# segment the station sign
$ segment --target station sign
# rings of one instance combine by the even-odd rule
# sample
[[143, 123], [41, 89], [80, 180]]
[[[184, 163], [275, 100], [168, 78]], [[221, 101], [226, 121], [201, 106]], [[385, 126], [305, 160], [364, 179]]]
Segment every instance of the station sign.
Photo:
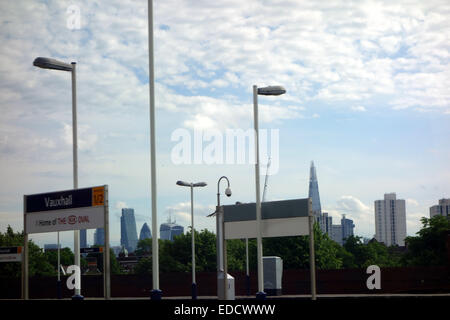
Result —
[[[265, 202], [261, 203], [261, 231], [262, 237], [278, 237], [304, 235], [308, 235], [310, 231], [309, 228], [309, 216], [312, 214], [311, 209], [310, 198], [298, 199], [277, 201]], [[258, 233], [256, 221], [256, 203], [245, 203], [247, 204], [223, 205], [225, 232], [225, 239], [256, 238]]]
[[38, 194], [24, 196], [25, 230], [26, 234], [63, 231], [100, 228], [104, 228], [104, 219], [105, 207], [107, 201], [105, 197], [105, 186], [100, 186], [88, 188], [69, 190]]
[[22, 260], [22, 255], [23, 247], [19, 246], [20, 247], [0, 247], [0, 262], [21, 262]]
[[96, 253], [103, 253], [103, 247], [93, 247], [91, 248], [80, 248], [80, 252], [81, 254]]

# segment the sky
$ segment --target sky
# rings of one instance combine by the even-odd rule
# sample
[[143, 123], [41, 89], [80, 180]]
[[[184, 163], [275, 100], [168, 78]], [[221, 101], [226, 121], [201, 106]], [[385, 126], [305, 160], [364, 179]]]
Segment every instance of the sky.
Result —
[[[208, 183], [205, 188], [196, 188], [194, 194], [195, 228], [215, 231], [215, 219], [205, 217], [215, 210], [218, 179], [224, 175], [229, 178], [233, 195], [228, 198], [223, 195], [226, 183], [221, 184], [221, 204], [255, 201], [255, 170], [251, 161], [222, 161], [239, 147], [227, 147], [227, 133], [231, 131], [253, 129], [253, 86], [284, 85], [286, 93], [280, 96], [259, 96], [259, 127], [269, 138], [261, 140], [273, 156], [267, 181], [266, 201], [305, 198], [308, 194], [309, 168], [311, 161], [315, 162], [323, 211], [329, 212], [336, 225], [343, 214], [355, 222], [355, 234], [371, 238], [374, 234], [374, 201], [393, 191], [406, 202], [407, 234], [413, 236], [421, 228], [420, 217], [429, 217], [429, 207], [450, 196], [450, 24], [450, 4], [446, 1], [258, 1], [154, 0], [154, 54], [155, 72], [157, 203], [158, 225], [170, 217], [186, 229], [190, 224], [190, 189], [175, 185], [177, 180]], [[0, 231], [4, 232], [9, 224], [15, 230], [23, 230], [23, 195], [72, 189], [72, 136], [71, 79], [69, 73], [33, 67], [32, 62], [39, 55], [77, 64], [79, 188], [108, 184], [112, 245], [120, 245], [120, 216], [122, 208], [134, 208], [138, 231], [145, 221], [151, 226], [148, 29], [147, 1], [42, 1], [20, 0], [0, 3], [0, 213]], [[56, 233], [31, 235], [39, 245], [56, 242]], [[73, 232], [61, 232], [62, 245], [73, 246]], [[267, 159], [261, 155], [261, 191], [264, 187]], [[88, 231], [88, 243], [93, 243], [93, 230]], [[185, 161], [178, 161], [180, 147]]]

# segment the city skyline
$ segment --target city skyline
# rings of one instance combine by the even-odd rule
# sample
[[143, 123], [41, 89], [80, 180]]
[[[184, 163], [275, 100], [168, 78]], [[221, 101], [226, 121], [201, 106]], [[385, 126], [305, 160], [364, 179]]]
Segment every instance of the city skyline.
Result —
[[[205, 217], [215, 210], [218, 178], [225, 174], [230, 180], [233, 196], [220, 198], [223, 204], [255, 201], [254, 167], [251, 163], [211, 164], [205, 162], [176, 165], [171, 159], [172, 152], [177, 143], [171, 136], [178, 128], [187, 130], [194, 145], [195, 130], [219, 130], [223, 136], [227, 129], [252, 129], [252, 85], [284, 85], [287, 93], [277, 98], [259, 96], [260, 129], [278, 130], [278, 171], [268, 179], [266, 201], [307, 197], [311, 158], [319, 170], [321, 210], [339, 222], [342, 213], [355, 222], [355, 235], [372, 238], [375, 233], [373, 202], [383, 193], [396, 192], [405, 202], [408, 235], [413, 235], [421, 228], [420, 217], [429, 217], [429, 208], [450, 195], [450, 128], [449, 49], [445, 35], [450, 33], [450, 17], [446, 1], [416, 1], [405, 3], [374, 1], [324, 3], [315, 1], [287, 2], [275, 8], [255, 0], [243, 3], [234, 1], [196, 2], [167, 0], [155, 2], [155, 77], [158, 208], [158, 226], [166, 220], [169, 211], [183, 227], [190, 226], [190, 205], [185, 191], [175, 187], [176, 181], [205, 181], [208, 185], [195, 195], [195, 228], [215, 231], [215, 219]], [[71, 87], [70, 74], [32, 67], [35, 57], [46, 56], [66, 62], [77, 61], [78, 136], [79, 187], [108, 184], [111, 245], [120, 244], [120, 217], [122, 208], [134, 207], [137, 225], [151, 220], [148, 94], [147, 2], [113, 1], [106, 3], [78, 1], [79, 21], [68, 9], [73, 3], [69, 1], [5, 2], [0, 3], [0, 62], [0, 175], [6, 183], [0, 186], [0, 229], [3, 233], [10, 224], [16, 231], [23, 228], [23, 195], [70, 189], [72, 184]], [[36, 234], [29, 238], [40, 244], [56, 242], [56, 234]], [[72, 246], [73, 232], [60, 232], [63, 245]], [[211, 136], [204, 136], [201, 150], [205, 156], [210, 152]], [[92, 239], [93, 230], [88, 230], [88, 239]]]

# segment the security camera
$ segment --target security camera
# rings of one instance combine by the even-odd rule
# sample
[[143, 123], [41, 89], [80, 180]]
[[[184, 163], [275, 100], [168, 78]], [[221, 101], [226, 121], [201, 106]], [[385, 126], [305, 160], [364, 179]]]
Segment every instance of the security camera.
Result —
[[228, 187], [225, 191], [226, 196], [230, 197], [232, 194], [230, 187], [229, 189]]

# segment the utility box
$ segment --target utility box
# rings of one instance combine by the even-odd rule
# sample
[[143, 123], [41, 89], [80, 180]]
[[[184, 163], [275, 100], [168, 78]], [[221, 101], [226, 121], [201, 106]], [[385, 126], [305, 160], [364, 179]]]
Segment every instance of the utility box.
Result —
[[282, 295], [282, 280], [283, 266], [283, 262], [281, 258], [276, 256], [268, 256], [263, 258], [263, 266], [264, 286], [264, 290], [267, 295]]
[[[227, 298], [226, 300], [235, 300], [235, 281], [234, 277], [229, 274], [227, 274]], [[224, 285], [224, 272], [220, 272], [217, 279], [218, 297], [219, 300], [225, 300], [223, 287]]]

